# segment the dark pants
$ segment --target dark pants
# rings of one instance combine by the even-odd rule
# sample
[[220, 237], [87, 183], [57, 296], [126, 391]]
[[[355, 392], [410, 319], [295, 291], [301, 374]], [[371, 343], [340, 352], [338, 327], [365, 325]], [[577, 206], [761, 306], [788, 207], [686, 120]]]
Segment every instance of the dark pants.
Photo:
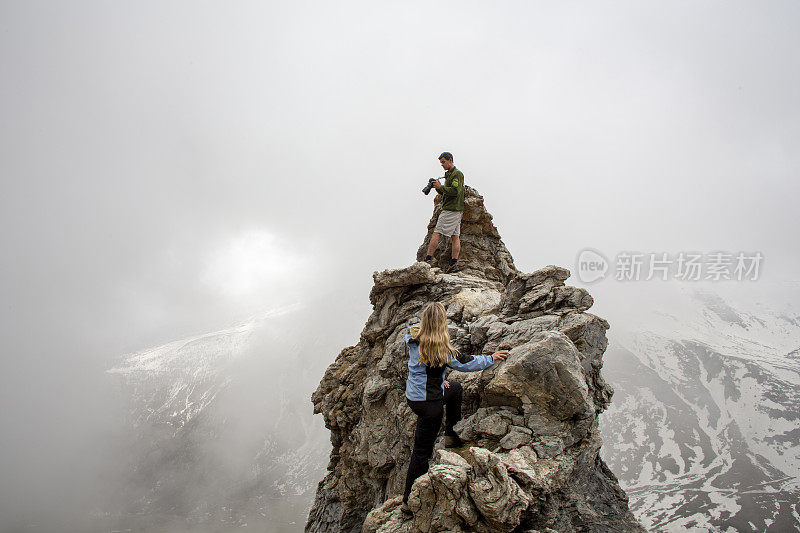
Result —
[[449, 387], [444, 389], [444, 400], [424, 401], [412, 401], [407, 399], [407, 403], [418, 418], [414, 438], [414, 444], [407, 476], [403, 499], [406, 503], [414, 481], [428, 471], [428, 463], [433, 452], [433, 448], [441, 426], [443, 415], [446, 407], [445, 435], [456, 435], [452, 428], [461, 418], [462, 386], [457, 382], [449, 381]]

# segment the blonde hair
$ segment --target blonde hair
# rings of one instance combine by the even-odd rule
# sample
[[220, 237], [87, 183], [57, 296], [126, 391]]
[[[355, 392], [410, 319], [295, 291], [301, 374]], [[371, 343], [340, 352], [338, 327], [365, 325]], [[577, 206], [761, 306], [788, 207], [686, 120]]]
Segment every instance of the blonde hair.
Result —
[[439, 302], [431, 302], [423, 311], [420, 324], [415, 325], [410, 328], [412, 338], [419, 343], [420, 361], [423, 364], [436, 367], [443, 366], [459, 353], [451, 344], [447, 323], [446, 308]]

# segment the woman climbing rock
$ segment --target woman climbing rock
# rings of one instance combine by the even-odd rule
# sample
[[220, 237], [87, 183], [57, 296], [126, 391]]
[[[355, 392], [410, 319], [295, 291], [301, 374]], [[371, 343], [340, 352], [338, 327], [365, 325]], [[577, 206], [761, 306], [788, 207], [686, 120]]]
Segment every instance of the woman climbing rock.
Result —
[[457, 382], [444, 380], [445, 367], [465, 372], [480, 371], [490, 366], [497, 360], [505, 360], [508, 350], [498, 351], [491, 355], [462, 355], [452, 346], [448, 330], [446, 309], [440, 302], [431, 302], [423, 311], [420, 324], [411, 326], [405, 335], [405, 340], [409, 350], [408, 375], [405, 392], [408, 405], [417, 416], [414, 444], [406, 481], [403, 499], [403, 511], [408, 512], [407, 502], [414, 481], [428, 470], [428, 464], [446, 409], [445, 432], [445, 447], [458, 447], [462, 443], [452, 428], [461, 418], [462, 386]]

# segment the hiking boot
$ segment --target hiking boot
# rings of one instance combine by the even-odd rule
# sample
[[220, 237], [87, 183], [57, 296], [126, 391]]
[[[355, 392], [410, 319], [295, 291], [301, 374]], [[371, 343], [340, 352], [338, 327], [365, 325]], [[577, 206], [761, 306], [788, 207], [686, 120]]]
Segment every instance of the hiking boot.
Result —
[[457, 261], [456, 263], [452, 263], [446, 268], [446, 273], [454, 273], [459, 271], [460, 269]]
[[445, 435], [445, 448], [458, 448], [463, 446], [464, 444], [460, 437], [456, 435]]
[[424, 262], [430, 265], [431, 266], [433, 266], [433, 257], [431, 256], [426, 256], [426, 257], [423, 262]]

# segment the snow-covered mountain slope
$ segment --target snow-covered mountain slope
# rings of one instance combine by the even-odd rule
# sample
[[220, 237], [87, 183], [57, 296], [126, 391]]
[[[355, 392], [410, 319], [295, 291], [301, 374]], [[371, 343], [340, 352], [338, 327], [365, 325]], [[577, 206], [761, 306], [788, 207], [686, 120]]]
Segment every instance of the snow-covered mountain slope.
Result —
[[612, 320], [609, 347], [605, 355], [604, 376], [615, 388], [613, 400], [600, 425], [604, 440], [602, 454], [631, 498], [631, 508], [647, 528], [654, 531], [800, 531], [800, 324], [800, 312], [791, 304], [774, 308], [757, 301], [721, 295], [712, 289], [674, 286], [659, 294], [657, 310], [639, 312], [624, 321]]
[[120, 517], [118, 525], [140, 527], [144, 516], [149, 524], [173, 522], [179, 517], [183, 527], [217, 525], [221, 530], [234, 527], [270, 531], [294, 530], [301, 527], [319, 478], [323, 477], [330, 447], [321, 419], [313, 416], [309, 396], [324, 366], [315, 362], [330, 354], [343, 335], [328, 334], [327, 327], [336, 328], [336, 318], [326, 318], [325, 310], [296, 305], [255, 316], [229, 328], [176, 341], [121, 357], [106, 373], [119, 381], [120, 391], [127, 399], [130, 433], [119, 440], [120, 456], [127, 458], [129, 477], [119, 480], [113, 514]]
[[243, 323], [227, 329], [170, 342], [166, 344], [123, 356], [120, 362], [106, 373], [120, 375], [125, 385], [131, 386], [136, 397], [132, 421], [135, 427], [147, 422], [167, 423], [177, 429], [182, 427], [208, 406], [229, 382], [230, 378], [220, 379], [220, 374], [236, 359], [245, 353], [259, 319], [254, 317]]

